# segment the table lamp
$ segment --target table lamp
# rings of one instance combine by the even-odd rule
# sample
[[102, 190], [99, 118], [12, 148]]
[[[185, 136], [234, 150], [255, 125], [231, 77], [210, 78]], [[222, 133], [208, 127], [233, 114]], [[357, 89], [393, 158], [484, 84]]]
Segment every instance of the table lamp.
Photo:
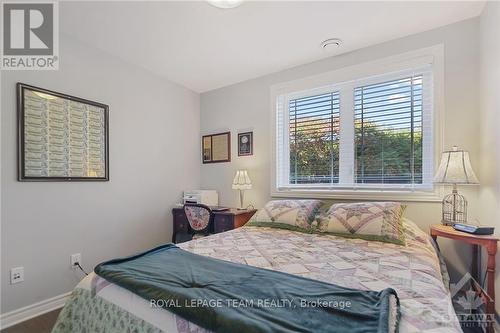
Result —
[[443, 152], [439, 168], [434, 178], [434, 183], [443, 184], [450, 184], [454, 186], [451, 194], [445, 196], [442, 202], [442, 223], [445, 225], [452, 225], [455, 223], [467, 223], [467, 201], [464, 196], [459, 194], [457, 189], [457, 185], [468, 184], [480, 184], [472, 168], [469, 157], [469, 153], [463, 150], [459, 150], [455, 145], [452, 150]]
[[244, 209], [243, 204], [244, 190], [250, 189], [252, 188], [252, 184], [250, 178], [249, 178], [247, 170], [238, 170], [233, 180], [232, 187], [232, 189], [236, 189], [239, 190], [240, 206], [241, 207], [237, 208], [241, 210]]

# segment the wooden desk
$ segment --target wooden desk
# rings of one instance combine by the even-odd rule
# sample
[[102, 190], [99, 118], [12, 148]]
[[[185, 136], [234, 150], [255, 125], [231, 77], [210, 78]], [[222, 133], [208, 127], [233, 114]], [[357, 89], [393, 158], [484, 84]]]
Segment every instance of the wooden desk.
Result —
[[[257, 211], [256, 209], [240, 210], [231, 207], [229, 210], [223, 211], [213, 211], [213, 221], [209, 231], [212, 233], [218, 233], [238, 228], [246, 224]], [[192, 234], [193, 230], [191, 229], [183, 208], [184, 207], [177, 207], [172, 209], [173, 219], [173, 229], [172, 242], [176, 244], [176, 237], [180, 234]], [[188, 239], [183, 239], [184, 241]]]
[[493, 235], [475, 235], [455, 230], [452, 226], [438, 225], [432, 225], [430, 231], [431, 237], [437, 242], [437, 237], [443, 237], [464, 242], [473, 245], [473, 262], [471, 275], [476, 281], [480, 283], [480, 278], [481, 274], [479, 265], [481, 254], [478, 246], [484, 247], [486, 250], [488, 255], [486, 276], [487, 286], [486, 292], [488, 297], [483, 293], [482, 296], [486, 306], [486, 313], [495, 315], [495, 264], [495, 258], [497, 251], [497, 243], [499, 238]]

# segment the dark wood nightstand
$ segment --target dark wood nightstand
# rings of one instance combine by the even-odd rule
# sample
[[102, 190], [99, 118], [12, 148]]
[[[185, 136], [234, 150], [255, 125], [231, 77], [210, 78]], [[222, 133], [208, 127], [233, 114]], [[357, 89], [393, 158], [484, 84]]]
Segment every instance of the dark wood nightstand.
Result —
[[[432, 225], [430, 231], [431, 237], [437, 242], [437, 236], [460, 241], [473, 245], [473, 258], [471, 275], [476, 281], [480, 282], [481, 271], [480, 262], [481, 257], [480, 246], [485, 248], [488, 255], [486, 276], [487, 286], [486, 294], [479, 292], [486, 305], [486, 313], [495, 315], [495, 264], [495, 258], [497, 251], [497, 243], [499, 238], [493, 235], [475, 235], [455, 230], [452, 226], [438, 225]], [[483, 286], [475, 286], [481, 288]]]
[[[218, 233], [231, 230], [242, 226], [247, 223], [250, 219], [257, 211], [256, 209], [242, 210], [232, 208], [225, 211], [213, 211], [213, 224], [211, 228], [211, 233]], [[188, 236], [194, 232], [191, 229], [188, 221], [185, 215], [183, 207], [177, 207], [172, 209], [173, 219], [173, 227], [172, 242], [174, 243], [186, 241], [190, 239], [189, 237], [182, 237], [184, 236]]]
[[218, 233], [238, 228], [246, 224], [250, 219], [257, 211], [256, 209], [242, 210], [235, 209], [231, 208], [231, 209], [227, 211], [213, 212], [214, 216], [214, 233]]

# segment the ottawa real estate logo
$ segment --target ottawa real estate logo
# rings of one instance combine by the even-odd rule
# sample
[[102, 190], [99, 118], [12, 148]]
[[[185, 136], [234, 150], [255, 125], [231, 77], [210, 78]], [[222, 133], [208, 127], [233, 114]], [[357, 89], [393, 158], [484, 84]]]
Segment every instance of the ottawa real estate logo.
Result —
[[14, 2], [2, 1], [1, 4], [2, 31], [1, 36], [1, 54], [0, 69], [5, 70], [57, 70], [59, 63], [58, 2], [26, 2], [18, 1]]
[[473, 329], [473, 328], [484, 329], [493, 328], [496, 322], [494, 313], [495, 312], [488, 308], [487, 303], [493, 299], [482, 289], [481, 284], [477, 281], [467, 272], [457, 283], [450, 283], [450, 292], [457, 317], [462, 327], [462, 328]]

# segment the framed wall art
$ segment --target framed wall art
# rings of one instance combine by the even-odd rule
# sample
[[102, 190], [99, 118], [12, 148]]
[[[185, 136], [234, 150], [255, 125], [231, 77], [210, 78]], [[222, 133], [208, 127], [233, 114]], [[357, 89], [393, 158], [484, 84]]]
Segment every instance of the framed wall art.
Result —
[[248, 156], [253, 155], [253, 132], [247, 132], [243, 133], [238, 133], [238, 156]]
[[225, 133], [220, 133], [202, 136], [202, 160], [204, 164], [208, 163], [231, 162], [231, 149], [230, 145], [231, 137], [230, 132], [223, 132]]
[[24, 84], [18, 82], [17, 87], [18, 137], [18, 181], [109, 181], [109, 139], [108, 135], [109, 121], [109, 107], [103, 104]]

